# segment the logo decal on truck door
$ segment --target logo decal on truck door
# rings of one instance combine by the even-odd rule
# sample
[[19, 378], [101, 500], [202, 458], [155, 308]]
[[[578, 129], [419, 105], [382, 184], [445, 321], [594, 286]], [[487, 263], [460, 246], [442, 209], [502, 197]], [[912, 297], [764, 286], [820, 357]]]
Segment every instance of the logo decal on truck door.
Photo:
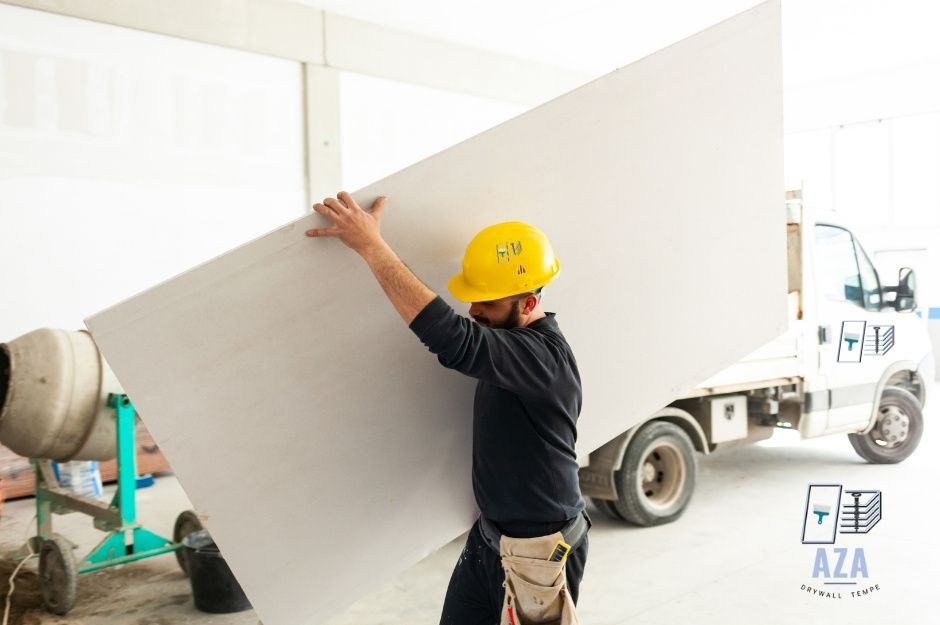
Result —
[[867, 326], [865, 340], [864, 338], [863, 352], [865, 356], [874, 355], [885, 355], [894, 345], [894, 326], [888, 325], [874, 325], [872, 326]]
[[894, 345], [895, 341], [894, 325], [868, 325], [866, 321], [843, 321], [837, 358], [838, 362], [860, 363], [864, 356], [882, 356], [888, 353]]
[[862, 344], [865, 333], [866, 325], [866, 321], [843, 321], [837, 358], [838, 362], [861, 362], [863, 350]]

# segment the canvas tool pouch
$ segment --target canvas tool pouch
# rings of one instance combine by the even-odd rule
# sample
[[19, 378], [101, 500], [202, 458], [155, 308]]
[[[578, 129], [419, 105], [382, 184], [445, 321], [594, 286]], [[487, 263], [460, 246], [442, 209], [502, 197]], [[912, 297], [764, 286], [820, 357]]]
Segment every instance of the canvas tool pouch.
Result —
[[567, 591], [565, 569], [565, 561], [556, 562], [546, 559], [559, 541], [564, 539], [561, 531], [551, 535], [533, 538], [514, 538], [502, 535], [499, 542], [500, 557], [505, 574], [505, 595], [501, 613], [500, 625], [580, 625], [573, 601]]

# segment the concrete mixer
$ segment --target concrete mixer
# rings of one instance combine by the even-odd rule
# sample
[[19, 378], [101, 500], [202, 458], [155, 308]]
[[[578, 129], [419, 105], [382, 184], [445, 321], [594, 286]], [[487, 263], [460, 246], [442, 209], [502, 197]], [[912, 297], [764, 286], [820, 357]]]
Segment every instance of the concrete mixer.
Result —
[[[142, 527], [136, 519], [136, 473], [135, 428], [136, 413], [88, 332], [43, 328], [0, 345], [0, 442], [16, 453], [29, 458], [36, 474], [37, 534], [12, 556], [15, 561], [38, 555], [43, 602], [48, 611], [64, 616], [76, 602], [77, 575], [167, 553], [175, 553], [182, 570], [187, 573], [181, 547], [184, 536], [203, 528], [199, 517], [192, 511], [183, 511], [176, 520], [172, 541]], [[53, 470], [52, 461], [107, 460], [117, 457], [118, 487], [110, 503], [78, 494], [62, 487]], [[94, 527], [107, 533], [101, 542], [78, 563], [72, 554], [75, 545], [53, 531], [51, 515], [78, 512], [92, 516]]]

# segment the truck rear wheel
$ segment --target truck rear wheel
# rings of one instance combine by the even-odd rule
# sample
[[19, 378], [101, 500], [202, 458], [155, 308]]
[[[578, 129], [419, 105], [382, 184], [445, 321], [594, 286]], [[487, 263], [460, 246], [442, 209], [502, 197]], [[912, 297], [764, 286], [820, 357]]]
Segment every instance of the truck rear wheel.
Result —
[[601, 511], [604, 515], [613, 520], [618, 521], [623, 521], [625, 520], [616, 509], [613, 501], [591, 497], [591, 501], [597, 509]]
[[912, 454], [918, 445], [923, 434], [923, 421], [922, 408], [916, 397], [908, 391], [897, 387], [890, 387], [883, 390], [878, 409], [879, 413], [876, 423], [870, 432], [862, 434], [849, 434], [848, 438], [853, 448], [862, 458], [871, 463], [899, 463]]
[[642, 526], [650, 526], [672, 522], [682, 515], [694, 491], [696, 467], [694, 447], [688, 435], [677, 425], [664, 421], [653, 421], [643, 426], [630, 441], [616, 479], [618, 499], [610, 503], [620, 517], [631, 523]]

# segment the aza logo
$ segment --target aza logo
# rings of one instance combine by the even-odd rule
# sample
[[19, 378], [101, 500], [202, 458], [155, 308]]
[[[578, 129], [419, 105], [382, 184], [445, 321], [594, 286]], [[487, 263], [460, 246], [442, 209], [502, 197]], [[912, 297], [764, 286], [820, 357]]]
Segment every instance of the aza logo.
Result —
[[882, 495], [880, 490], [864, 490], [854, 489], [843, 492], [842, 484], [809, 484], [803, 512], [802, 543], [806, 545], [814, 545], [815, 555], [812, 566], [812, 579], [817, 581], [802, 584], [800, 590], [810, 593], [813, 597], [838, 600], [866, 596], [882, 590], [880, 585], [869, 580], [869, 563], [864, 549], [860, 547], [836, 547], [837, 540], [850, 540], [854, 543], [865, 538], [881, 521], [882, 505]]
[[829, 579], [868, 578], [868, 568], [863, 548], [855, 548], [849, 563], [849, 548], [833, 548], [830, 554], [824, 547], [817, 548], [812, 577]]

